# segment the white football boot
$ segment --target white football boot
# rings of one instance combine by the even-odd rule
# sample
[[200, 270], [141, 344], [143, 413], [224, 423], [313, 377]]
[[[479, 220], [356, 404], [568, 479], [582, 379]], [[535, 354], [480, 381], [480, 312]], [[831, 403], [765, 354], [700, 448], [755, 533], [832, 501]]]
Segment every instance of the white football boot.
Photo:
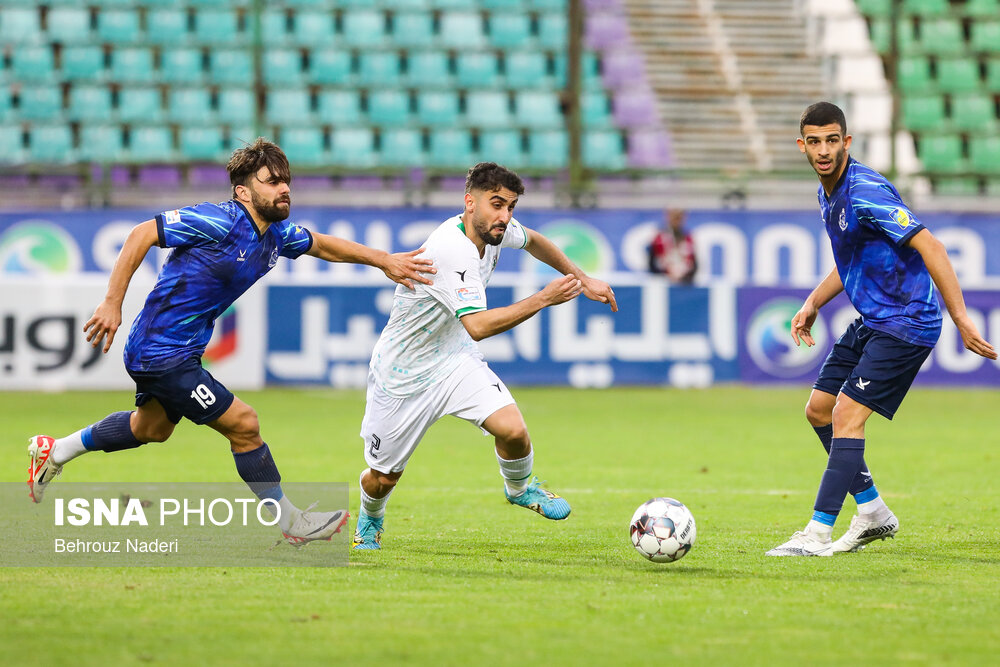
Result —
[[62, 466], [56, 464], [50, 459], [54, 446], [54, 438], [44, 435], [35, 435], [29, 441], [28, 451], [30, 458], [27, 484], [31, 500], [36, 503], [40, 503], [46, 488], [62, 470]]
[[825, 540], [811, 531], [796, 531], [790, 540], [766, 552], [766, 556], [831, 556], [833, 543], [828, 536]]
[[895, 515], [890, 511], [887, 517], [881, 520], [873, 520], [869, 517], [863, 517], [859, 515], [853, 515], [848, 531], [832, 544], [832, 552], [841, 553], [858, 552], [871, 542], [888, 538], [893, 538], [899, 529], [899, 522]]
[[340, 532], [350, 516], [347, 510], [337, 510], [330, 512], [311, 512], [317, 503], [313, 503], [306, 510], [299, 512], [292, 522], [287, 531], [282, 531], [282, 535], [289, 544], [298, 547], [315, 540], [332, 540], [333, 535]]

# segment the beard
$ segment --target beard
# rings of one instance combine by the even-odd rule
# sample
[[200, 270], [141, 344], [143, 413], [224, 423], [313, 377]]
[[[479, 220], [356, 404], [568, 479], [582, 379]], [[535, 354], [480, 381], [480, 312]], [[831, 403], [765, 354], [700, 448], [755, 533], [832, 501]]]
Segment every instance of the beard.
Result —
[[[836, 151], [830, 156], [832, 161], [830, 173], [835, 174], [839, 171], [845, 159], [846, 153], [846, 149], [842, 148]], [[817, 167], [818, 159], [810, 157], [811, 164], [818, 174], [820, 173]]]
[[[275, 223], [287, 219], [290, 213], [290, 196], [283, 197], [274, 201], [267, 201], [251, 188], [251, 202], [254, 208], [261, 217], [269, 223]], [[285, 209], [280, 208], [278, 204], [287, 202], [289, 208]]]
[[500, 232], [497, 236], [492, 232], [488, 222], [482, 222], [473, 218], [472, 223], [477, 234], [483, 242], [489, 245], [495, 246], [499, 245], [502, 241], [504, 234]]

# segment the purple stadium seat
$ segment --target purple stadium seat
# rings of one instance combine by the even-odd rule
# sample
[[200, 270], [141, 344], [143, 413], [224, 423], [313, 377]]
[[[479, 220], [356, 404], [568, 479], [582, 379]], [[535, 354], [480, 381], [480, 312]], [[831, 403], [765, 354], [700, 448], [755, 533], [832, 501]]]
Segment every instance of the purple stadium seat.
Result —
[[602, 72], [605, 87], [615, 90], [631, 85], [643, 83], [645, 79], [644, 61], [640, 54], [629, 48], [605, 52], [602, 61], [603, 65]]
[[627, 21], [623, 13], [602, 13], [587, 15], [585, 23], [585, 43], [590, 49], [601, 50], [619, 45], [630, 43], [630, 32]]
[[665, 131], [657, 130], [640, 130], [630, 133], [628, 141], [628, 163], [629, 167], [648, 168], [667, 168], [673, 166], [674, 162], [669, 138]]
[[655, 95], [646, 87], [621, 90], [615, 93], [613, 103], [613, 113], [616, 125], [625, 128], [631, 128], [644, 127], [656, 124], [657, 120], [656, 101]]

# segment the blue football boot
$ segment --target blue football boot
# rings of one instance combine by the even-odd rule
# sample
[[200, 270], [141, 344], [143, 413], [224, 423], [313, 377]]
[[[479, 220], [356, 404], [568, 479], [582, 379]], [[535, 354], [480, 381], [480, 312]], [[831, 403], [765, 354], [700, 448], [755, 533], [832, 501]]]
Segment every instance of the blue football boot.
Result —
[[513, 497], [505, 490], [505, 494], [509, 503], [530, 509], [551, 520], [562, 520], [569, 516], [571, 509], [567, 501], [561, 497], [541, 487], [536, 475], [522, 494]]
[[352, 544], [352, 549], [367, 549], [376, 550], [381, 549], [381, 538], [383, 531], [383, 523], [384, 517], [372, 518], [361, 511], [358, 521]]

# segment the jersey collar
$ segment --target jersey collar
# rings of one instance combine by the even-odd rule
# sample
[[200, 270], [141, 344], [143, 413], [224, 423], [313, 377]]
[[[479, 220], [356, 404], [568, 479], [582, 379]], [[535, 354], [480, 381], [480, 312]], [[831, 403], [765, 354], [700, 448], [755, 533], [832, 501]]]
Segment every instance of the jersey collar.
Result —
[[242, 210], [247, 219], [250, 224], [256, 235], [258, 240], [262, 239], [262, 235], [263, 236], [255, 222], [253, 217], [242, 203], [234, 199], [230, 201], [232, 201]]
[[831, 191], [829, 196], [827, 198], [821, 184], [820, 189], [828, 201], [832, 201], [835, 198], [839, 191], [847, 180], [848, 173], [850, 170], [853, 164], [857, 162], [852, 156], [848, 156], [847, 164], [840, 177]]

